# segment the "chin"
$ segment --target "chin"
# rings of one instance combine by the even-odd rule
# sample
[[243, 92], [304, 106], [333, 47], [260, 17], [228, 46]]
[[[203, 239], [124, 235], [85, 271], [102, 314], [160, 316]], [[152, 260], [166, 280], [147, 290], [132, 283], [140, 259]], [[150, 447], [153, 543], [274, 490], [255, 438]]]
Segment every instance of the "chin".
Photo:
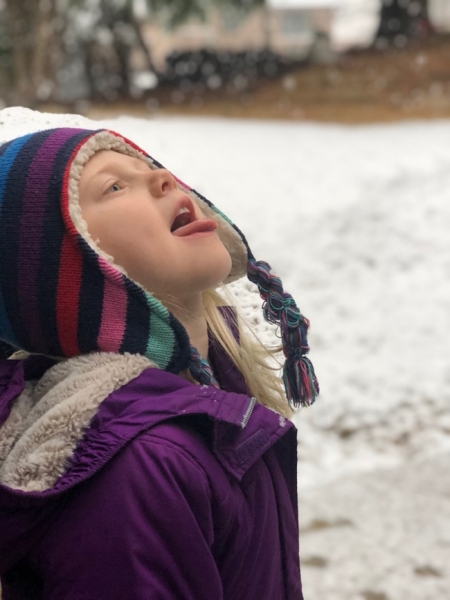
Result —
[[227, 278], [231, 271], [232, 267], [232, 260], [230, 255], [223, 245], [223, 250], [220, 257], [216, 262], [214, 271], [216, 276], [217, 282], [215, 285], [217, 285], [221, 283]]
[[227, 278], [231, 270], [232, 266], [231, 258], [227, 250], [222, 245], [222, 250], [219, 252], [213, 252], [207, 253], [206, 257], [207, 261], [202, 261], [202, 265], [196, 273], [192, 271], [190, 279], [191, 288], [196, 288], [195, 291], [201, 292], [218, 286]]

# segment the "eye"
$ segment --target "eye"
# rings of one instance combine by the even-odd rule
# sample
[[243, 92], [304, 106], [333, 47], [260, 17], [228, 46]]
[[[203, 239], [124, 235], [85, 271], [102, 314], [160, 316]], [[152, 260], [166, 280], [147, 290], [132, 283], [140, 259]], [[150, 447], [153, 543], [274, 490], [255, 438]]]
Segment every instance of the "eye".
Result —
[[123, 185], [118, 181], [116, 181], [104, 192], [107, 194], [114, 193], [122, 190], [123, 189], [124, 189]]

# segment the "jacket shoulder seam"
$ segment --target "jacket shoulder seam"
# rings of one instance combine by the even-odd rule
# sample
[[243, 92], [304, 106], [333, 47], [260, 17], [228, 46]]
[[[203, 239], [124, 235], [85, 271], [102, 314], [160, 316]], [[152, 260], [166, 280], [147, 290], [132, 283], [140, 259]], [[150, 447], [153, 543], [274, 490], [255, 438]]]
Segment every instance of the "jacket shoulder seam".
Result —
[[152, 444], [156, 446], [163, 446], [171, 449], [188, 461], [198, 470], [199, 470], [208, 483], [208, 487], [211, 497], [212, 495], [212, 487], [209, 475], [204, 467], [194, 454], [175, 441], [166, 439], [154, 432], [152, 428], [144, 432], [136, 438], [135, 437], [134, 443], [138, 442], [148, 444]]

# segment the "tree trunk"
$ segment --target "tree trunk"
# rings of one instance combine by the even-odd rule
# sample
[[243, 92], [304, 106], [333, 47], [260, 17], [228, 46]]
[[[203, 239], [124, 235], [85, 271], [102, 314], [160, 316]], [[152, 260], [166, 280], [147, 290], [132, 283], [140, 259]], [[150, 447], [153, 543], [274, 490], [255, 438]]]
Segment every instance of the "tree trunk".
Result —
[[55, 5], [54, 0], [47, 0], [47, 10], [43, 9], [42, 4], [36, 0], [6, 0], [6, 14], [11, 34], [12, 44], [13, 82], [14, 89], [13, 94], [14, 102], [32, 108], [38, 100], [38, 93], [44, 80], [50, 64], [52, 32], [52, 17], [54, 13]]
[[130, 94], [131, 85], [130, 84], [130, 72], [129, 65], [130, 49], [128, 45], [123, 42], [119, 35], [115, 34], [114, 37], [114, 47], [118, 61], [119, 71], [119, 75], [121, 79], [121, 83], [118, 89], [119, 93], [123, 96], [128, 97]]
[[152, 58], [151, 51], [146, 42], [143, 36], [141, 28], [141, 23], [137, 21], [133, 14], [131, 22], [134, 28], [138, 43], [145, 57], [149, 71], [154, 72], [152, 73], [157, 73], [157, 71]]
[[28, 70], [29, 64], [29, 38], [28, 21], [23, 1], [19, 0], [7, 0], [6, 5], [6, 14], [12, 42], [12, 61], [13, 83], [14, 88], [13, 93], [13, 101], [24, 106], [30, 106], [33, 102], [34, 96]]
[[383, 38], [389, 41], [395, 40], [398, 36], [402, 36], [407, 39], [415, 37], [420, 37], [432, 31], [432, 27], [429, 20], [428, 4], [428, 0], [382, 0], [382, 4], [380, 16], [380, 22], [376, 38], [377, 39]]
[[124, 14], [119, 14], [109, 5], [107, 0], [101, 0], [102, 20], [104, 24], [111, 32], [113, 41], [112, 45], [117, 63], [118, 71], [121, 81], [120, 85], [116, 90], [122, 95], [129, 96], [130, 92], [129, 59], [130, 55], [130, 49], [120, 31], [120, 25], [125, 23], [128, 25], [124, 19]]
[[45, 82], [51, 79], [53, 84], [53, 77], [54, 73], [50, 72], [52, 65], [50, 59], [53, 55], [54, 40], [53, 27], [53, 20], [55, 17], [55, 7], [53, 3], [48, 2], [47, 10], [41, 7], [36, 11], [34, 27], [35, 36], [34, 50], [32, 54], [30, 66], [31, 72], [31, 80], [36, 97], [42, 100], [47, 100], [51, 90], [47, 91], [42, 88]]
[[89, 99], [93, 100], [97, 99], [98, 95], [98, 91], [96, 87], [95, 79], [92, 72], [95, 63], [94, 54], [93, 41], [85, 41], [82, 46], [84, 60], [83, 60], [86, 79], [89, 90], [88, 95]]

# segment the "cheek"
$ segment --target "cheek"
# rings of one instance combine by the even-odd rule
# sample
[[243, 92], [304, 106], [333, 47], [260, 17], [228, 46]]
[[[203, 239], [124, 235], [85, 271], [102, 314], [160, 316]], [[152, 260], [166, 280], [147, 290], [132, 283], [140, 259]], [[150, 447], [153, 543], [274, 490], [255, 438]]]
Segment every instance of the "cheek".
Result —
[[162, 229], [162, 225], [155, 215], [147, 215], [141, 211], [129, 209], [119, 210], [113, 208], [100, 211], [93, 215], [86, 214], [85, 219], [87, 223], [89, 233], [94, 241], [97, 241], [102, 249], [112, 254], [116, 253], [125, 254], [140, 247], [142, 252], [144, 249], [143, 244], [148, 245], [154, 243], [161, 237]]
[[204, 251], [199, 253], [198, 264], [203, 266], [198, 270], [204, 273], [207, 277], [211, 277], [215, 285], [225, 280], [231, 271], [232, 261], [230, 254], [218, 236], [217, 236], [216, 240], [212, 241], [208, 248], [205, 248]]
[[221, 279], [221, 281], [223, 281], [227, 278], [231, 271], [232, 267], [232, 260], [231, 256], [226, 248], [224, 246], [223, 263], [223, 271]]

